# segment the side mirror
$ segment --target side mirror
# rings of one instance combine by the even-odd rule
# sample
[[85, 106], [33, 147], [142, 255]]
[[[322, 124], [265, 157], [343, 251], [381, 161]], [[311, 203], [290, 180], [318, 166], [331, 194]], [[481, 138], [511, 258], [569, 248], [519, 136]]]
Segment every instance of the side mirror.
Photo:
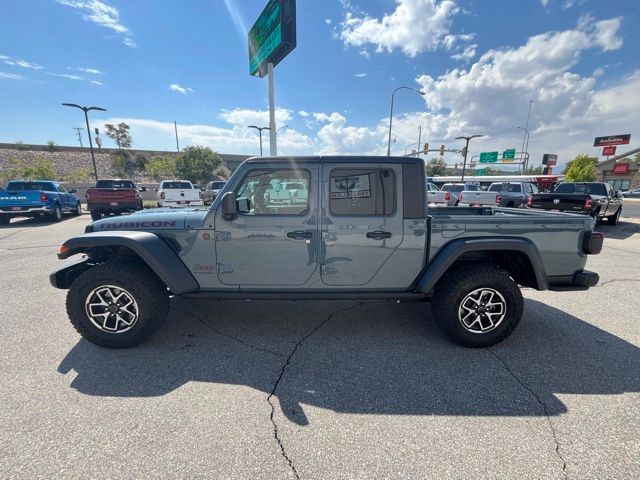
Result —
[[227, 220], [230, 221], [236, 218], [237, 214], [237, 206], [235, 193], [231, 192], [227, 192], [222, 198], [221, 204], [222, 212], [223, 217]]
[[145, 187], [140, 187], [139, 191], [142, 192], [146, 192], [147, 190], [147, 188]]

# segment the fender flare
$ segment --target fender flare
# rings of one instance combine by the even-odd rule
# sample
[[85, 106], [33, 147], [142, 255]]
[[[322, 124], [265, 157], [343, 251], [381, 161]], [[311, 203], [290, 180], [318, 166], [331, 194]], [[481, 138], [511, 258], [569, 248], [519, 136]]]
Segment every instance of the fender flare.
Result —
[[482, 237], [480, 238], [470, 238], [454, 240], [444, 245], [416, 280], [414, 289], [425, 294], [430, 293], [438, 282], [459, 257], [468, 252], [493, 251], [517, 251], [525, 254], [531, 263], [536, 280], [538, 290], [548, 290], [548, 284], [542, 259], [536, 246], [530, 240], [516, 237]]
[[[98, 247], [124, 247], [128, 248], [138, 255], [142, 260], [160, 279], [169, 289], [173, 294], [181, 294], [194, 291], [200, 288], [198, 283], [189, 270], [173, 249], [159, 237], [155, 234], [148, 232], [126, 231], [103, 232], [89, 233], [69, 239], [62, 246], [57, 258], [64, 259], [76, 254], [87, 252]], [[61, 281], [67, 277], [66, 268], [78, 268], [77, 263], [52, 273], [50, 279], [54, 287], [61, 288], [68, 288], [69, 281]]]

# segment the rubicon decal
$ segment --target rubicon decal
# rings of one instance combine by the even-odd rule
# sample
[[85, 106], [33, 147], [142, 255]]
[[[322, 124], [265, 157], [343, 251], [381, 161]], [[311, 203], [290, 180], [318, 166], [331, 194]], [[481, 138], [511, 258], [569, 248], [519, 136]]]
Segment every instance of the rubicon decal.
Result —
[[102, 224], [97, 225], [98, 229], [103, 230], [112, 229], [110, 230], [128, 229], [132, 229], [137, 228], [141, 229], [150, 228], [168, 228], [177, 226], [175, 221], [141, 221], [139, 222], [110, 222]]

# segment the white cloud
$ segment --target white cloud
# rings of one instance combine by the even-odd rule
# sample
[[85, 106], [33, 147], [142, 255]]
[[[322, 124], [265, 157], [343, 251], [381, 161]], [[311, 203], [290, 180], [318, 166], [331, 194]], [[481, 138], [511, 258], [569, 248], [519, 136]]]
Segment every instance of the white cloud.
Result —
[[71, 7], [79, 10], [83, 12], [83, 19], [94, 23], [100, 26], [111, 30], [123, 36], [123, 43], [127, 46], [132, 47], [136, 46], [132, 33], [125, 25], [120, 22], [120, 14], [118, 10], [104, 1], [96, 0], [56, 0], [59, 4]]
[[178, 84], [172, 84], [167, 88], [172, 91], [182, 94], [182, 95], [186, 95], [194, 92], [194, 90], [188, 87], [183, 87]]
[[354, 77], [362, 78], [367, 77], [368, 74], [366, 73], [357, 73], [359, 74], [354, 74]]
[[407, 55], [413, 57], [422, 52], [435, 50], [444, 43], [452, 24], [452, 20], [460, 11], [453, 0], [395, 0], [396, 8], [392, 13], [384, 15], [381, 19], [373, 18], [363, 13], [356, 12], [348, 3], [344, 3], [347, 12], [344, 20], [341, 24], [340, 38], [347, 45], [352, 46], [375, 45], [377, 53], [384, 51], [391, 52], [397, 48]]
[[622, 38], [618, 37], [617, 34], [622, 22], [622, 17], [612, 19], [604, 20], [595, 23], [594, 33], [593, 33], [595, 42], [602, 47], [603, 51], [617, 50], [622, 47], [623, 42]]
[[24, 76], [0, 71], [0, 78], [10, 79], [17, 80], [21, 80], [26, 78]]
[[81, 76], [70, 74], [60, 74], [48, 72], [45, 72], [47, 75], [59, 77], [74, 80], [85, 80], [85, 78]]
[[95, 80], [90, 80], [90, 83], [100, 86], [103, 86], [103, 83], [99, 81]]
[[358, 52], [359, 54], [367, 59], [371, 58], [370, 57], [370, 53], [365, 49], [363, 49]]
[[455, 54], [451, 56], [453, 60], [462, 61], [467, 63], [473, 59], [476, 55], [476, 48], [478, 47], [477, 43], [466, 47], [462, 52]]
[[0, 60], [6, 60], [10, 59], [10, 57], [5, 55], [0, 55]]
[[43, 69], [44, 67], [40, 65], [33, 63], [28, 62], [24, 60], [15, 60], [5, 59], [5, 63], [9, 65], [16, 66], [23, 68], [38, 70]]
[[330, 114], [322, 113], [314, 113], [314, 119], [325, 124], [317, 131], [317, 141], [315, 147], [315, 153], [322, 155], [353, 154], [381, 154], [384, 150], [386, 128], [382, 125], [373, 128], [348, 126], [346, 117], [336, 112]]
[[[78, 67], [74, 69], [83, 72], [92, 74], [97, 75], [102, 75], [104, 72], [97, 69], [91, 68], [86, 68]], [[71, 69], [71, 67], [68, 68]]]
[[305, 118], [310, 116], [311, 115], [307, 112], [303, 110], [300, 110], [298, 113], [300, 116], [305, 117]]
[[[228, 123], [240, 127], [245, 127], [249, 125], [264, 126], [268, 126], [269, 122], [269, 114], [268, 110], [257, 110], [236, 108], [238, 109], [229, 110], [223, 109], [219, 116]], [[275, 115], [277, 125], [281, 126], [292, 120], [292, 112], [293, 111], [281, 108], [276, 108]]]
[[327, 19], [326, 17], [325, 22], [327, 25], [331, 25], [332, 24], [332, 20], [328, 18]]

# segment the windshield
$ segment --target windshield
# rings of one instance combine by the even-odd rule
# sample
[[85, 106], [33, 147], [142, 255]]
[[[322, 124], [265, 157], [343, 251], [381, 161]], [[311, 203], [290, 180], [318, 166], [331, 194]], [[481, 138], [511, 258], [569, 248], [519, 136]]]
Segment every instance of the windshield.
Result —
[[24, 190], [39, 191], [54, 191], [53, 185], [48, 182], [18, 182], [12, 181], [7, 184], [6, 190], [10, 191], [17, 190], [26, 191]]
[[465, 190], [465, 186], [461, 184], [455, 184], [457, 185], [450, 184], [446, 184], [442, 186], [442, 191], [451, 192], [461, 192]]
[[517, 183], [495, 183], [490, 186], [489, 191], [496, 192], [496, 191], [509, 192], [522, 192], [521, 185]]
[[166, 182], [162, 182], [162, 189], [192, 189], [193, 187], [191, 183], [190, 182], [178, 181], [164, 181]]
[[285, 185], [285, 189], [290, 190], [296, 190], [303, 189], [305, 188], [304, 184], [300, 183], [288, 183], [286, 184]]
[[135, 187], [134, 182], [127, 180], [98, 180], [96, 184], [96, 188], [121, 188], [134, 189]]
[[211, 189], [222, 189], [226, 183], [227, 182], [219, 181], [215, 181], [217, 182], [212, 182], [211, 187]]
[[563, 183], [558, 186], [555, 191], [556, 193], [583, 194], [590, 194], [606, 196], [606, 189], [603, 183]]

